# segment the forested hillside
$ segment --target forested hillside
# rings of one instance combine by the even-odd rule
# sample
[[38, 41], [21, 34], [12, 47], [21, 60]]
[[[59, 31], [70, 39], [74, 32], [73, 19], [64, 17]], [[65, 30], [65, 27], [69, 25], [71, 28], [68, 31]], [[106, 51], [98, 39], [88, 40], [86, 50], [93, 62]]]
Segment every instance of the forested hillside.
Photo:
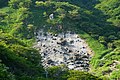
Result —
[[[118, 0], [0, 0], [0, 80], [119, 80], [120, 78], [120, 1]], [[82, 39], [84, 39], [92, 51], [93, 52], [92, 57], [90, 63], [90, 69], [88, 72], [84, 71], [68, 70], [64, 65], [56, 66], [51, 67], [45, 70], [41, 63], [41, 56], [38, 49], [33, 48], [34, 43], [36, 42], [36, 38], [35, 33], [41, 29], [45, 29], [45, 32], [49, 32], [53, 34], [57, 34], [63, 32], [69, 31], [77, 33]]]

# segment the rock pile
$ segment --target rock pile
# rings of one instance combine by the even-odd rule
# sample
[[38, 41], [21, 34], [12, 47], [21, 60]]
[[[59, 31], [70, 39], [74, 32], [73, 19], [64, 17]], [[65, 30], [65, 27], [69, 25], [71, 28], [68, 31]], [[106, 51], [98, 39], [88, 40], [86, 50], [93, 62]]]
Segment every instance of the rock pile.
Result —
[[90, 55], [87, 50], [87, 45], [86, 47], [85, 41], [80, 38], [79, 37], [78, 35], [72, 32], [69, 32], [69, 31], [65, 33], [55, 34], [54, 35], [50, 33], [46, 32], [45, 34], [42, 29], [36, 33], [37, 43], [34, 47], [38, 49], [39, 50], [42, 57], [42, 64], [44, 67], [57, 66], [63, 64], [64, 64], [69, 68], [67, 69], [79, 70], [88, 71], [89, 69], [89, 65]]

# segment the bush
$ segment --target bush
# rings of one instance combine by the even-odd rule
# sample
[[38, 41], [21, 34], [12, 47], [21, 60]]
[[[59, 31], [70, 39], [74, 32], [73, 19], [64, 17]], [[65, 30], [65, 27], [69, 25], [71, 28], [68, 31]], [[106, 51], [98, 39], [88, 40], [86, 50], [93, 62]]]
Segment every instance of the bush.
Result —
[[69, 72], [68, 70], [67, 80], [103, 80], [99, 78], [90, 74], [86, 72], [78, 71], [70, 70]]
[[4, 64], [1, 63], [1, 59], [0, 61], [0, 80], [15, 80], [15, 78], [13, 74], [7, 71], [8, 70], [8, 66], [7, 68]]

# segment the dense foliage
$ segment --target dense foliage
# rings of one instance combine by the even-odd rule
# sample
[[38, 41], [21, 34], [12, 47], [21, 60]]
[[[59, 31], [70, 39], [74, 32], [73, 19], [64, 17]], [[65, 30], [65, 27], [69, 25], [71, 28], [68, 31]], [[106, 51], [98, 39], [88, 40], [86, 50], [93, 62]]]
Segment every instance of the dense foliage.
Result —
[[101, 3], [96, 6], [96, 8], [98, 8], [104, 12], [104, 14], [109, 16], [108, 21], [113, 22], [114, 25], [118, 27], [120, 27], [120, 1], [118, 0], [102, 0]]
[[[0, 79], [3, 80], [9, 80], [7, 79], [14, 80], [98, 80], [102, 79], [107, 80], [111, 79], [116, 80], [120, 79], [120, 1], [118, 0], [64, 0], [0, 0]], [[85, 39], [94, 53], [90, 65], [91, 63], [91, 68], [89, 72], [90, 73], [78, 71], [70, 71], [65, 68], [65, 66], [57, 66], [47, 69], [48, 73], [47, 77], [45, 73], [46, 72], [41, 65], [41, 57], [38, 51], [32, 48], [32, 44], [35, 42], [34, 32], [41, 28], [45, 28], [46, 31], [50, 31], [54, 33], [64, 31], [70, 30], [80, 34], [81, 38]], [[50, 17], [51, 14], [53, 14], [52, 19]]]

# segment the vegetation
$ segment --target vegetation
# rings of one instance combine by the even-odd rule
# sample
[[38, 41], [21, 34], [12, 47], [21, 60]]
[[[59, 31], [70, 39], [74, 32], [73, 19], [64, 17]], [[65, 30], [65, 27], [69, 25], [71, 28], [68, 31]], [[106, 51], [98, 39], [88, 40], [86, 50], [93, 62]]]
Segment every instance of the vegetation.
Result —
[[[107, 80], [119, 80], [120, 78], [120, 1], [118, 0], [64, 0], [0, 0], [0, 80], [9, 80], [7, 79], [14, 80], [102, 80], [100, 79]], [[45, 28], [46, 31], [50, 31], [54, 33], [60, 32], [64, 32], [68, 30], [74, 31], [75, 32], [79, 34], [81, 38], [83, 38], [88, 44], [95, 54], [93, 55], [90, 63], [91, 67], [89, 73], [85, 72], [71, 70], [67, 70], [64, 66], [57, 66], [47, 69], [48, 73], [48, 76], [46, 76], [45, 71], [41, 64], [41, 57], [38, 51], [32, 48], [32, 46], [35, 40], [34, 33], [36, 31], [41, 28]], [[51, 19], [48, 17], [52, 14], [53, 14], [53, 18]]]

